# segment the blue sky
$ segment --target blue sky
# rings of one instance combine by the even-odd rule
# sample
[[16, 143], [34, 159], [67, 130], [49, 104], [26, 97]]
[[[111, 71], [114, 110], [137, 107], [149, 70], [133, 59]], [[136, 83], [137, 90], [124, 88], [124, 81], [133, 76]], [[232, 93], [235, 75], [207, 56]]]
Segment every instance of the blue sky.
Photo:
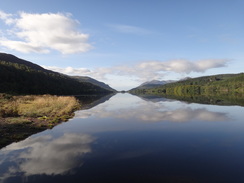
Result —
[[226, 73], [238, 73], [243, 72], [244, 64], [244, 0], [122, 0], [73, 0], [67, 1], [61, 0], [43, 1], [23, 0], [10, 0], [6, 1], [0, 0], [0, 52], [10, 53], [22, 58], [33, 62], [49, 69], [71, 75], [86, 75], [102, 81], [119, 90], [126, 90], [137, 86], [143, 82], [154, 79], [165, 80]]

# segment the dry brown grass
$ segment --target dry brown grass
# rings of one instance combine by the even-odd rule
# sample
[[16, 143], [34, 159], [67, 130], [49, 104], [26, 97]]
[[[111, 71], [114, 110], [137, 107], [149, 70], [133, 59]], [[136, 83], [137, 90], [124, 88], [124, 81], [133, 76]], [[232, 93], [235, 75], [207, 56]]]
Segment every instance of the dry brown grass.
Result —
[[78, 101], [75, 97], [65, 96], [60, 96], [42, 95], [36, 96], [32, 95], [24, 96], [13, 96], [5, 94], [0, 94], [0, 136], [1, 134], [0, 143], [0, 148], [4, 147], [9, 144], [26, 138], [31, 135], [44, 130], [48, 128], [52, 128], [60, 122], [66, 121], [74, 115], [74, 111], [80, 108], [80, 105]]
[[27, 97], [19, 98], [17, 102], [19, 103], [18, 108], [18, 114], [20, 115], [33, 117], [50, 116], [61, 116], [67, 114], [74, 111], [78, 106], [78, 102], [77, 101], [74, 97], [66, 96], [55, 96], [45, 95], [43, 96], [35, 96], [34, 98], [25, 100], [27, 99], [25, 98]]
[[18, 116], [31, 117], [37, 118], [38, 117], [43, 117], [43, 119], [58, 118], [59, 118], [65, 115], [70, 115], [76, 110], [80, 107], [80, 105], [78, 101], [75, 97], [67, 96], [61, 96], [43, 95], [39, 95], [37, 96], [33, 95], [30, 95], [26, 96], [15, 96], [10, 99], [6, 100], [7, 99], [2, 99], [0, 103], [0, 117], [14, 117]]

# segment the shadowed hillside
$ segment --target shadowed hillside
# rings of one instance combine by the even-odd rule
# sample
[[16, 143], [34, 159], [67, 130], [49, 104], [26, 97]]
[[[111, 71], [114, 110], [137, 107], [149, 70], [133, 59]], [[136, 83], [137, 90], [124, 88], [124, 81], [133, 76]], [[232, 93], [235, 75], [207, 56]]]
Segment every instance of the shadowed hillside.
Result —
[[96, 85], [100, 87], [108, 90], [114, 92], [116, 92], [116, 90], [112, 88], [108, 85], [102, 82], [96, 80], [92, 78], [85, 76], [72, 76], [72, 78], [76, 79], [81, 82], [86, 82]]
[[109, 93], [113, 92], [96, 85], [92, 84], [88, 82], [77, 81], [77, 80], [70, 77], [66, 75], [51, 71], [45, 69], [40, 66], [16, 57], [10, 54], [0, 53], [0, 93], [23, 94], [46, 94], [69, 95], [91, 94], [102, 93]]

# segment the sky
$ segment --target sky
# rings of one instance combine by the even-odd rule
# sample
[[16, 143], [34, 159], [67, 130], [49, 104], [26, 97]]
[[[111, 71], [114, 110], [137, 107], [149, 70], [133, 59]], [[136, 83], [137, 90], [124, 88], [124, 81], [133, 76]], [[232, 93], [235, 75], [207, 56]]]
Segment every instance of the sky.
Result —
[[146, 81], [155, 80], [177, 80], [187, 77], [198, 77], [208, 75], [243, 72], [244, 64], [244, 0], [122, 0], [35, 0], [7, 0], [0, 0], [0, 52], [8, 53], [42, 66], [44, 68], [70, 75], [88, 76], [108, 84], [118, 90], [128, 90], [137, 86]]

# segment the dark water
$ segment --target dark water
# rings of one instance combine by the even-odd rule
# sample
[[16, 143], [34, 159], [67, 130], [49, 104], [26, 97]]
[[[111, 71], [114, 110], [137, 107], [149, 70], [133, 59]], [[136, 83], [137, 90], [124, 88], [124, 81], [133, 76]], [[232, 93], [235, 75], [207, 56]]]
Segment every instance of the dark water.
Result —
[[127, 94], [117, 94], [107, 101], [92, 108], [76, 112], [75, 118], [52, 129], [34, 135], [23, 141], [9, 145], [0, 151], [0, 181], [5, 183], [32, 182], [48, 183], [52, 182], [79, 182], [90, 183], [95, 182], [99, 183], [149, 182], [198, 182], [202, 183], [209, 182], [244, 182], [244, 112], [243, 107], [235, 106], [219, 106], [196, 104], [189, 104], [174, 100], [162, 99], [143, 100], [138, 97]]

